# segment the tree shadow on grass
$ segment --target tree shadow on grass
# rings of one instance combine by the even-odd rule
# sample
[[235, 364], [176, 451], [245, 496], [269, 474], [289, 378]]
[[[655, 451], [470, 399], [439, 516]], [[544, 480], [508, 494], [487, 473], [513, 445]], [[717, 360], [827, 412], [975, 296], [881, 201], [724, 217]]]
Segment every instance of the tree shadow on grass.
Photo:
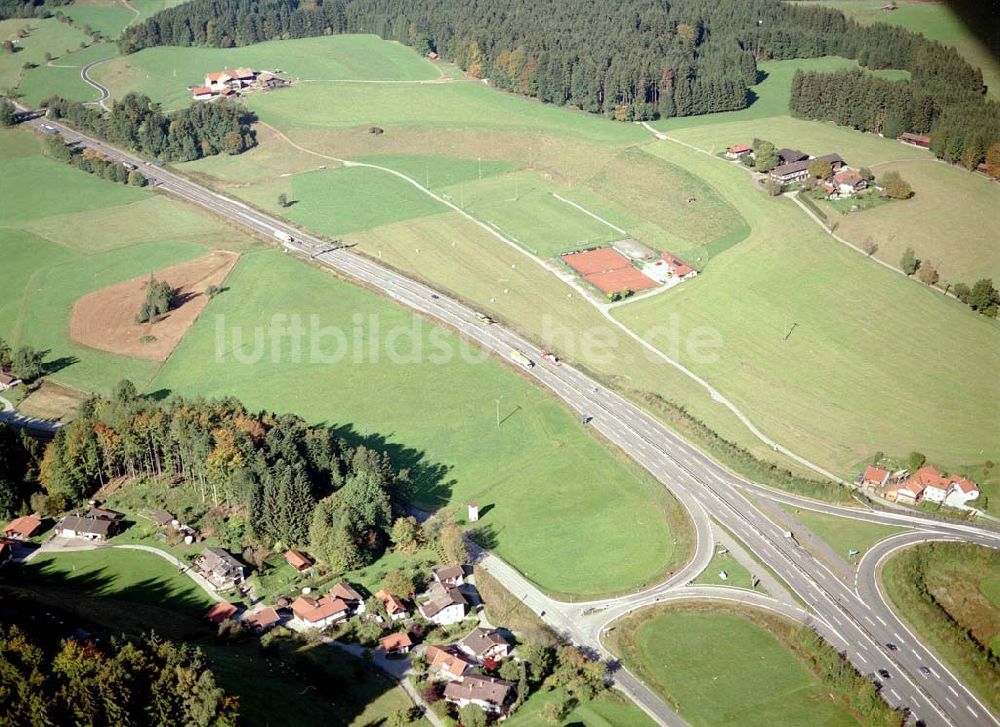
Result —
[[75, 356], [63, 356], [61, 357], [44, 362], [42, 367], [45, 375], [53, 374], [79, 362], [79, 358]]

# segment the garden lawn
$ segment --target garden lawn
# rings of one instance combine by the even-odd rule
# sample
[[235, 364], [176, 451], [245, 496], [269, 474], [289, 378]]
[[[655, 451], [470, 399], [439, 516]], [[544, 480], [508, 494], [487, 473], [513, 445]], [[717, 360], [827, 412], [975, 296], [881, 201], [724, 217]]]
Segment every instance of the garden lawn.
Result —
[[[1000, 650], [1000, 554], [995, 550], [967, 543], [928, 543], [901, 550], [883, 564], [880, 574], [882, 587], [898, 614], [971, 690], [995, 712], [1000, 709], [1000, 671], [996, 662]], [[917, 585], [922, 581], [926, 588], [924, 593]]]
[[897, 267], [904, 250], [911, 246], [919, 259], [930, 261], [940, 274], [942, 282], [973, 284], [984, 276], [1000, 282], [1000, 216], [996, 212], [1000, 207], [1000, 187], [983, 175], [970, 173], [964, 169], [928, 159], [876, 165], [871, 169], [877, 177], [896, 169], [912, 186], [916, 195], [908, 200], [884, 204], [862, 212], [833, 216], [838, 223], [837, 234], [860, 246], [869, 236], [878, 246], [877, 257]]
[[[702, 175], [727, 196], [754, 229], [749, 239], [714, 259], [710, 276], [705, 274], [665, 294], [614, 309], [616, 318], [663, 350], [677, 349], [676, 356], [715, 386], [774, 440], [791, 443], [796, 452], [851, 476], [854, 465], [880, 450], [893, 452], [924, 451], [931, 460], [973, 462], [998, 459], [1000, 440], [1000, 423], [994, 415], [1000, 401], [1000, 381], [990, 373], [1000, 367], [1000, 338], [994, 323], [972, 313], [967, 308], [883, 268], [825, 235], [789, 200], [769, 200], [751, 186], [743, 170], [664, 141], [653, 145], [651, 150]], [[678, 326], [682, 337], [698, 330], [712, 334], [719, 347], [674, 346], [661, 327], [668, 323]], [[915, 355], [914, 333], [941, 351], [963, 351], [961, 356]]]
[[[119, 58], [95, 69], [94, 78], [111, 89], [114, 99], [133, 91], [144, 93], [172, 108], [190, 103], [189, 86], [202, 84], [206, 74], [213, 71], [242, 67], [279, 71], [282, 77], [302, 82], [296, 88], [255, 95], [252, 99], [274, 97], [279, 101], [299, 89], [307, 89], [307, 96], [324, 81], [395, 81], [410, 82], [435, 79], [440, 76], [434, 65], [411, 49], [397, 43], [384, 41], [373, 35], [336, 35], [281, 41], [270, 41], [231, 49], [192, 47], [157, 47]], [[356, 84], [359, 89], [372, 89], [370, 84]]]
[[[686, 128], [724, 123], [762, 119], [787, 114], [793, 76], [797, 70], [817, 72], [834, 72], [839, 70], [860, 68], [856, 61], [836, 56], [827, 56], [819, 58], [765, 61], [756, 64], [763, 79], [750, 89], [752, 102], [746, 109], [687, 117], [675, 117], [652, 122], [653, 126], [662, 131], [671, 131]], [[891, 80], [898, 80], [910, 77], [908, 72], [899, 70], [880, 70], [869, 72]]]
[[769, 614], [757, 613], [753, 620], [727, 609], [722, 612], [711, 612], [707, 604], [689, 605], [684, 604], [643, 610], [620, 620], [608, 640], [613, 651], [655, 691], [673, 705], [684, 719], [695, 727], [732, 724], [767, 726], [777, 724], [822, 725], [853, 725], [857, 723], [848, 710], [832, 699], [822, 683], [776, 635], [755, 622], [778, 618]]
[[879, 10], [885, 3], [880, 0], [824, 0], [820, 4], [840, 10], [848, 17], [862, 24], [884, 23], [901, 26], [935, 40], [952, 46], [972, 64], [982, 69], [984, 81], [992, 95], [996, 96], [1000, 90], [1000, 64], [992, 53], [967, 27], [964, 21], [945, 3], [899, 0], [895, 11], [887, 12]]
[[132, 550], [103, 548], [89, 551], [38, 554], [27, 567], [26, 579], [30, 581], [58, 581], [57, 588], [81, 592], [89, 596], [115, 599], [137, 604], [160, 606], [185, 614], [199, 616], [215, 603], [189, 576], [179, 573], [174, 565], [154, 554]]
[[[416, 482], [418, 503], [427, 508], [478, 500], [484, 515], [479, 525], [496, 544], [496, 552], [550, 592], [586, 595], [633, 589], [659, 579], [687, 556], [689, 532], [676, 502], [660, 486], [582, 429], [573, 415], [506, 366], [463, 348], [456, 337], [421, 321], [386, 300], [275, 252], [245, 254], [227, 281], [227, 292], [215, 299], [146, 390], [167, 390], [189, 396], [234, 395], [250, 407], [296, 412], [308, 420], [340, 428], [348, 440], [365, 441], [391, 452], [398, 466], [409, 466]], [[291, 315], [298, 315], [307, 332], [314, 326], [298, 356], [278, 330]], [[495, 424], [498, 400], [503, 424]], [[346, 337], [338, 345], [337, 329]]]
[[[806, 509], [783, 506], [785, 510], [826, 543], [839, 555], [850, 562], [856, 562], [876, 543], [886, 538], [906, 531], [906, 529], [844, 517], [835, 516]], [[857, 556], [849, 557], [848, 553], [852, 548], [860, 551]]]

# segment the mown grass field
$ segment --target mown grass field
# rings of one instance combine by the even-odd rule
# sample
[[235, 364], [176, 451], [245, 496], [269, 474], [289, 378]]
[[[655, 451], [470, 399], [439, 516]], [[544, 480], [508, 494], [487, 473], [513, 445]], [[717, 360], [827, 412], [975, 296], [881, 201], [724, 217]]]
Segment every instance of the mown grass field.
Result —
[[84, 390], [108, 391], [119, 378], [128, 377], [140, 382], [148, 380], [155, 370], [153, 363], [92, 350], [74, 342], [68, 338], [68, 321], [74, 301], [83, 294], [202, 255], [215, 246], [240, 251], [257, 244], [204, 213], [144, 190], [113, 184], [41, 156], [39, 138], [26, 130], [5, 130], [0, 133], [0, 194], [5, 202], [0, 213], [0, 248], [5, 262], [0, 290], [0, 335], [16, 345], [26, 344], [48, 351], [47, 359], [57, 365], [51, 376], [56, 381]]
[[[279, 71], [283, 77], [304, 82], [295, 89], [286, 89], [265, 96], [287, 97], [299, 89], [309, 89], [328, 81], [356, 81], [387, 80], [409, 82], [433, 80], [440, 76], [434, 64], [401, 45], [383, 41], [375, 36], [359, 35], [341, 35], [266, 42], [233, 49], [160, 47], [152, 48], [106, 63], [94, 71], [93, 78], [112, 89], [115, 99], [131, 91], [143, 92], [173, 109], [191, 102], [188, 86], [203, 84], [204, 76], [212, 71], [243, 67]], [[370, 84], [356, 84], [361, 90], [370, 89]]]
[[878, 176], [894, 169], [912, 184], [916, 196], [899, 204], [886, 204], [858, 213], [831, 216], [838, 224], [837, 233], [847, 239], [860, 242], [871, 236], [879, 248], [876, 256], [896, 266], [906, 247], [912, 247], [919, 258], [933, 263], [944, 282], [972, 284], [981, 277], [1000, 279], [1000, 215], [996, 214], [1000, 199], [1000, 186], [981, 175], [929, 159], [875, 165], [872, 170]]
[[[387, 441], [371, 440], [372, 445], [388, 448], [401, 466], [412, 465], [421, 505], [439, 506], [477, 500], [486, 511], [480, 525], [496, 540], [496, 551], [549, 591], [582, 595], [630, 589], [654, 581], [685, 556], [688, 534], [675, 502], [661, 487], [613, 452], [595, 443], [572, 414], [493, 359], [472, 365], [464, 360], [458, 339], [416, 319], [388, 301], [275, 252], [245, 254], [227, 281], [228, 292], [215, 299], [147, 389], [206, 396], [234, 395], [251, 407], [296, 412], [312, 421], [345, 428], [344, 435], [361, 442], [382, 434]], [[319, 347], [315, 356], [307, 343], [298, 357], [277, 330], [273, 315], [298, 315], [308, 332], [314, 319], [320, 329], [342, 331], [346, 348], [343, 360], [323, 362], [339, 346], [333, 333], [313, 337]], [[241, 364], [253, 354], [257, 334], [264, 345], [262, 360]], [[388, 348], [395, 336], [401, 360], [394, 360]], [[498, 400], [503, 424], [495, 425]], [[419, 347], [413, 362], [407, 357]], [[635, 527], [620, 528], [626, 520]]]
[[[722, 553], [717, 550], [706, 569], [691, 582], [698, 585], [728, 586], [736, 588], [742, 588], [751, 589], [751, 573], [731, 555]], [[721, 576], [722, 572], [726, 574], [725, 580]]]
[[[16, 89], [23, 72], [22, 68], [25, 63], [40, 65], [46, 64], [45, 56], [47, 52], [57, 59], [79, 49], [81, 43], [90, 43], [90, 38], [77, 28], [54, 19], [27, 19], [15, 18], [0, 21], [0, 40], [10, 40], [14, 42], [18, 52], [0, 54], [0, 89]], [[26, 38], [18, 38], [17, 33], [20, 28], [27, 28], [29, 32]]]
[[898, 25], [922, 34], [928, 38], [953, 46], [972, 64], [982, 69], [984, 80], [991, 94], [995, 96], [1000, 92], [1000, 63], [984, 44], [970, 32], [963, 21], [944, 3], [903, 0], [897, 2], [897, 9], [889, 13], [879, 10], [885, 3], [875, 0], [822, 0], [820, 4], [837, 9], [861, 24], [883, 23]]
[[101, 94], [93, 87], [83, 81], [81, 77], [81, 68], [92, 62], [117, 56], [118, 52], [117, 46], [111, 43], [94, 43], [85, 48], [75, 50], [71, 53], [60, 57], [51, 64], [43, 64], [25, 71], [18, 89], [23, 102], [31, 106], [38, 106], [40, 102], [55, 94], [71, 100], [87, 102], [98, 100]]
[[1000, 672], [996, 661], [1000, 651], [1000, 552], [968, 543], [931, 543], [918, 545], [899, 552], [883, 564], [880, 576], [885, 593], [899, 615], [969, 688], [994, 711], [1000, 709]]
[[[791, 514], [813, 533], [824, 541], [842, 557], [850, 562], [856, 562], [876, 543], [890, 536], [905, 532], [904, 528], [890, 526], [826, 514], [805, 509], [782, 506], [785, 510]], [[851, 549], [859, 550], [858, 555], [851, 557], [848, 554]]]
[[[1000, 424], [993, 415], [1000, 397], [1000, 385], [990, 373], [1000, 362], [1000, 343], [995, 325], [917, 284], [876, 265], [827, 236], [787, 200], [768, 200], [750, 185], [743, 170], [668, 142], [659, 142], [650, 150], [701, 175], [727, 196], [754, 230], [748, 239], [713, 262], [711, 279], [704, 275], [667, 294], [616, 309], [616, 317], [640, 335], [653, 339], [657, 327], [674, 315], [682, 331], [709, 330], [722, 337], [716, 360], [680, 349], [679, 358], [715, 385], [777, 441], [794, 442], [797, 452], [853, 476], [855, 467], [878, 451], [906, 452], [917, 449], [943, 461], [983, 461], [996, 458]], [[961, 357], [912, 355], [912, 334], [917, 332], [941, 350], [962, 350]], [[660, 335], [659, 347], [668, 348], [671, 340]]]
[[853, 725], [858, 723], [847, 709], [832, 699], [824, 686], [768, 625], [779, 617], [752, 610], [737, 611], [722, 606], [722, 612], [712, 612], [719, 604], [698, 604], [681, 604], [644, 609], [617, 622], [617, 627], [606, 639], [610, 648], [654, 690], [676, 708], [682, 718], [696, 727], [733, 724], [752, 725], [796, 724], [801, 725]]

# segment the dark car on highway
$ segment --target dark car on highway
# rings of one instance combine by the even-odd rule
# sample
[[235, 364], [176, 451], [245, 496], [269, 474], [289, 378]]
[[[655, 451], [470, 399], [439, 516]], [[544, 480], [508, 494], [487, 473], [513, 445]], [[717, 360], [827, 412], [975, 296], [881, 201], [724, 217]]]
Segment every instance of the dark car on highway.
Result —
[[890, 677], [890, 673], [885, 669], [879, 669], [877, 673], [878, 673], [878, 675], [884, 679], [889, 679]]

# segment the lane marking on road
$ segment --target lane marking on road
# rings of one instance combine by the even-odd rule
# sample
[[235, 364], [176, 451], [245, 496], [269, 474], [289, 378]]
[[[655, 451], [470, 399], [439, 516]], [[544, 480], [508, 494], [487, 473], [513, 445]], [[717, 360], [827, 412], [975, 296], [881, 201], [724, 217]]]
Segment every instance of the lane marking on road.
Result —
[[893, 696], [897, 703], [901, 701], [901, 699], [899, 695], [896, 691], [895, 689], [890, 689], [889, 691]]
[[880, 616], [876, 615], [876, 619], [884, 626], [887, 626], [887, 622], [882, 618]]
[[860, 660], [866, 664], [868, 664], [868, 660], [859, 652], [860, 653], [856, 653], [856, 655]]
[[903, 643], [904, 639], [898, 633], [894, 632], [894, 637], [901, 643]]
[[865, 616], [864, 618], [870, 625], [874, 627], [875, 626], [875, 622], [869, 617]]
[[970, 706], [966, 705], [966, 709], [975, 717], [978, 717], [978, 715]]
[[955, 696], [958, 697], [959, 695], [955, 689], [949, 684], [950, 685], [947, 685], [948, 690]]
[[952, 708], [957, 708], [957, 706], [953, 700], [949, 697], [945, 697], [945, 699]]

